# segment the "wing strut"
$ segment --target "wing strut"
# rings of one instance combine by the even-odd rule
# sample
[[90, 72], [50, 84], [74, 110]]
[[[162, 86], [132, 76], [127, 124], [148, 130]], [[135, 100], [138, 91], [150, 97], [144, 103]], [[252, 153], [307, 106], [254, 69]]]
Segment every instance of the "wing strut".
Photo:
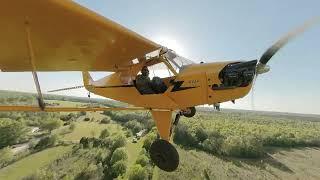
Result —
[[33, 77], [36, 88], [37, 89], [38, 97], [37, 96], [38, 104], [39, 106], [42, 111], [45, 109], [45, 104], [43, 98], [42, 92], [41, 91], [40, 84], [38, 78], [37, 71], [36, 73], [35, 59], [34, 52], [31, 39], [30, 28], [30, 24], [27, 18], [26, 19], [25, 23], [26, 27], [27, 45], [29, 52], [29, 56], [33, 71], [32, 72]]

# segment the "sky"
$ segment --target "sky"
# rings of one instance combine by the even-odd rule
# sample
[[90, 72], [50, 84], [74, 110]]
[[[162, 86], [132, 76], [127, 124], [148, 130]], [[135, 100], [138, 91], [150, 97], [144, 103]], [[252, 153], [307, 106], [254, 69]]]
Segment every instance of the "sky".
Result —
[[[196, 62], [210, 62], [232, 60], [248, 60], [259, 59], [265, 50], [281, 37], [291, 30], [301, 25], [307, 20], [316, 17], [320, 17], [320, 0], [315, 0], [302, 1], [298, 0], [270, 0], [266, 1], [250, 0], [237, 1], [231, 0], [201, 0], [197, 1], [175, 0], [165, 0], [159, 1], [141, 0], [137, 1], [127, 0], [108, 1], [96, 0], [75, 0], [80, 4], [128, 28], [149, 39], [175, 50], [179, 54]], [[276, 54], [269, 63], [271, 71], [258, 77], [254, 90], [254, 106], [252, 102], [252, 93], [234, 103], [222, 103], [221, 108], [249, 109], [271, 111], [320, 114], [319, 104], [320, 100], [320, 34], [320, 24], [317, 24], [301, 35], [294, 39]], [[65, 73], [39, 73], [40, 82], [44, 93], [48, 90], [80, 85], [82, 81], [81, 72], [67, 72]], [[33, 82], [31, 73], [2, 73], [0, 75], [0, 89], [36, 92]], [[68, 95], [86, 96], [87, 92], [83, 90], [71, 90], [59, 94]], [[106, 73], [94, 73], [94, 78], [99, 78]]]

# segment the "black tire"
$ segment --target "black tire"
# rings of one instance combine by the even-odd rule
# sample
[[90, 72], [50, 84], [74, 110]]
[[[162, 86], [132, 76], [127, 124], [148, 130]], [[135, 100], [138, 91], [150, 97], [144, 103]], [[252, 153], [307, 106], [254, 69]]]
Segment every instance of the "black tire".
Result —
[[194, 116], [196, 114], [196, 110], [195, 107], [191, 107], [187, 108], [188, 110], [188, 112], [182, 111], [183, 116], [190, 118]]
[[177, 168], [179, 164], [179, 155], [175, 147], [167, 141], [166, 140], [158, 139], [160, 140], [155, 140], [152, 144], [149, 151], [150, 155], [150, 157], [153, 163], [162, 170], [169, 172], [175, 171]]

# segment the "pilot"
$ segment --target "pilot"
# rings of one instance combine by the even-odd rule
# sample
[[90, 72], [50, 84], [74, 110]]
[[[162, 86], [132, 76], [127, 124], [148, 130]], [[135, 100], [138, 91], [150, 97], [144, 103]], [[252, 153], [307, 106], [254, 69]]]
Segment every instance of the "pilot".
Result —
[[152, 83], [149, 77], [149, 71], [147, 67], [148, 66], [144, 66], [141, 71], [141, 74], [136, 77], [136, 86], [140, 93], [143, 94], [155, 94], [155, 93], [152, 88]]

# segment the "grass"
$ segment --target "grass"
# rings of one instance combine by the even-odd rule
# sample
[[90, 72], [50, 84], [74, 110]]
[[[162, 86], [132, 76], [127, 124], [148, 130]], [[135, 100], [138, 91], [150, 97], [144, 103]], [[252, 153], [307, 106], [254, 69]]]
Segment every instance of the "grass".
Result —
[[4, 168], [0, 170], [0, 179], [10, 180], [14, 180], [19, 179], [33, 173], [39, 169], [40, 168], [47, 165], [51, 162], [70, 150], [71, 150], [71, 146], [59, 146], [57, 147], [53, 147], [31, 155], [24, 158], [15, 163]]
[[81, 139], [83, 137], [91, 137], [94, 135], [95, 137], [99, 137], [100, 134], [103, 129], [108, 129], [111, 134], [114, 133], [119, 132], [120, 129], [121, 131], [121, 127], [117, 124], [101, 124], [97, 122], [88, 122], [82, 121], [76, 123], [76, 127], [74, 131], [71, 133], [64, 135], [63, 138], [64, 140], [77, 141]]
[[175, 172], [169, 173], [156, 168], [159, 174], [154, 174], [153, 179], [205, 179], [205, 173], [212, 179], [319, 179], [320, 175], [320, 148], [307, 148], [295, 149], [275, 148], [268, 158], [254, 160], [250, 159], [224, 158], [211, 155], [201, 151], [191, 150], [185, 150], [178, 147], [178, 151], [180, 155], [180, 164], [178, 168]]

